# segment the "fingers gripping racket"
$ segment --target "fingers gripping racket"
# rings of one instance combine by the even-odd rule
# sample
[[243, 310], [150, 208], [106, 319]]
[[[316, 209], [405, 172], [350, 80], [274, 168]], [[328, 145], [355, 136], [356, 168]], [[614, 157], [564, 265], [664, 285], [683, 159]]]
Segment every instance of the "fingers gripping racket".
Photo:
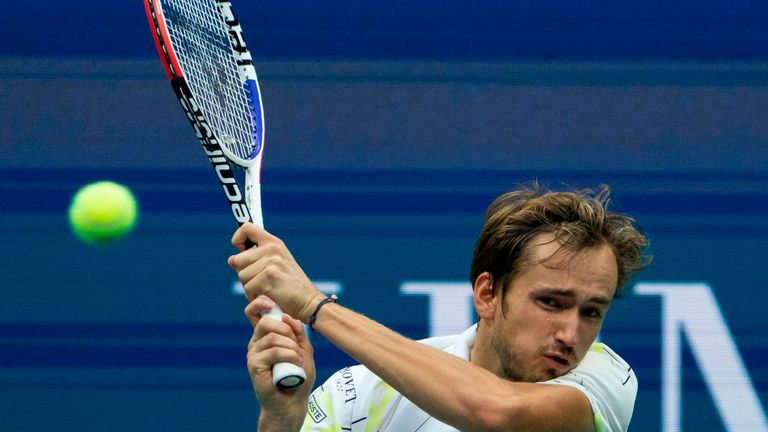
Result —
[[[251, 55], [247, 48], [239, 22], [235, 17], [229, 0], [145, 0], [146, 13], [158, 51], [167, 75], [183, 109], [191, 123], [222, 186], [238, 225], [249, 221], [263, 227], [260, 188], [260, 173], [264, 140], [264, 122], [260, 91]], [[292, 363], [276, 363], [273, 368], [273, 383], [280, 388], [293, 388], [303, 383], [306, 378], [304, 370]], [[231, 167], [245, 169], [244, 194]], [[279, 320], [283, 313], [276, 307], [264, 315]]]

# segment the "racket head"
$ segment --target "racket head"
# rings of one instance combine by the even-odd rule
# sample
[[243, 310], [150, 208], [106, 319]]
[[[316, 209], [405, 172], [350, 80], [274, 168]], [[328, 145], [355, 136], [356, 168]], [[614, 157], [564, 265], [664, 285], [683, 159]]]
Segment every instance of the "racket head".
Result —
[[[146, 13], [157, 49], [166, 73], [179, 100], [217, 174], [231, 204], [233, 214], [239, 225], [249, 220], [263, 226], [260, 197], [260, 174], [264, 143], [264, 117], [261, 93], [252, 58], [239, 23], [228, 0], [145, 0]], [[246, 169], [245, 194], [241, 192], [230, 166]]]
[[197, 130], [198, 134], [217, 144], [230, 162], [239, 167], [260, 167], [264, 143], [264, 119], [261, 93], [252, 59], [239, 23], [228, 0], [146, 0], [145, 7], [157, 49], [169, 79], [174, 83], [174, 87], [185, 87], [190, 97], [179, 98], [187, 111], [192, 111], [192, 115], [202, 115], [206, 122], [207, 129]]

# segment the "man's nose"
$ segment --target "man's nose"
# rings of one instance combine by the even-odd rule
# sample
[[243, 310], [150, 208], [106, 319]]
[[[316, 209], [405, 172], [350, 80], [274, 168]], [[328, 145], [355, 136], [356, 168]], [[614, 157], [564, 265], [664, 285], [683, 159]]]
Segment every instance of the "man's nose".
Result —
[[567, 347], [573, 348], [579, 344], [579, 328], [581, 323], [578, 311], [574, 309], [572, 310], [568, 310], [561, 314], [558, 320], [555, 336], [557, 342]]

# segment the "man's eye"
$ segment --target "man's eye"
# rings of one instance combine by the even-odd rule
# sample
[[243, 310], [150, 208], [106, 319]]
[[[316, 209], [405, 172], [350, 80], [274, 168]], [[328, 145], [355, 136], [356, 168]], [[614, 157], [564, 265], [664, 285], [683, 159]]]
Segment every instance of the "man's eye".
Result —
[[539, 297], [539, 302], [543, 305], [549, 308], [557, 308], [559, 307], [559, 303], [553, 298], [549, 297], [541, 297], [540, 299]]
[[603, 315], [602, 314], [600, 310], [596, 308], [588, 308], [583, 311], [584, 315], [590, 318], [599, 318]]

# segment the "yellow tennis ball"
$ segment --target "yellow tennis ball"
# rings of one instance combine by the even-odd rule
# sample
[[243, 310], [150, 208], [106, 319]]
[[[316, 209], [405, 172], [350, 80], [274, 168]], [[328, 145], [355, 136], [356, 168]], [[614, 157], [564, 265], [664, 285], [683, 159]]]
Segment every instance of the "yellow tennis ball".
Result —
[[85, 186], [76, 192], [69, 208], [69, 221], [73, 231], [81, 240], [93, 244], [104, 244], [112, 242], [121, 238], [132, 231], [136, 223], [139, 212], [137, 202], [133, 194], [127, 187], [111, 181], [99, 181]]

